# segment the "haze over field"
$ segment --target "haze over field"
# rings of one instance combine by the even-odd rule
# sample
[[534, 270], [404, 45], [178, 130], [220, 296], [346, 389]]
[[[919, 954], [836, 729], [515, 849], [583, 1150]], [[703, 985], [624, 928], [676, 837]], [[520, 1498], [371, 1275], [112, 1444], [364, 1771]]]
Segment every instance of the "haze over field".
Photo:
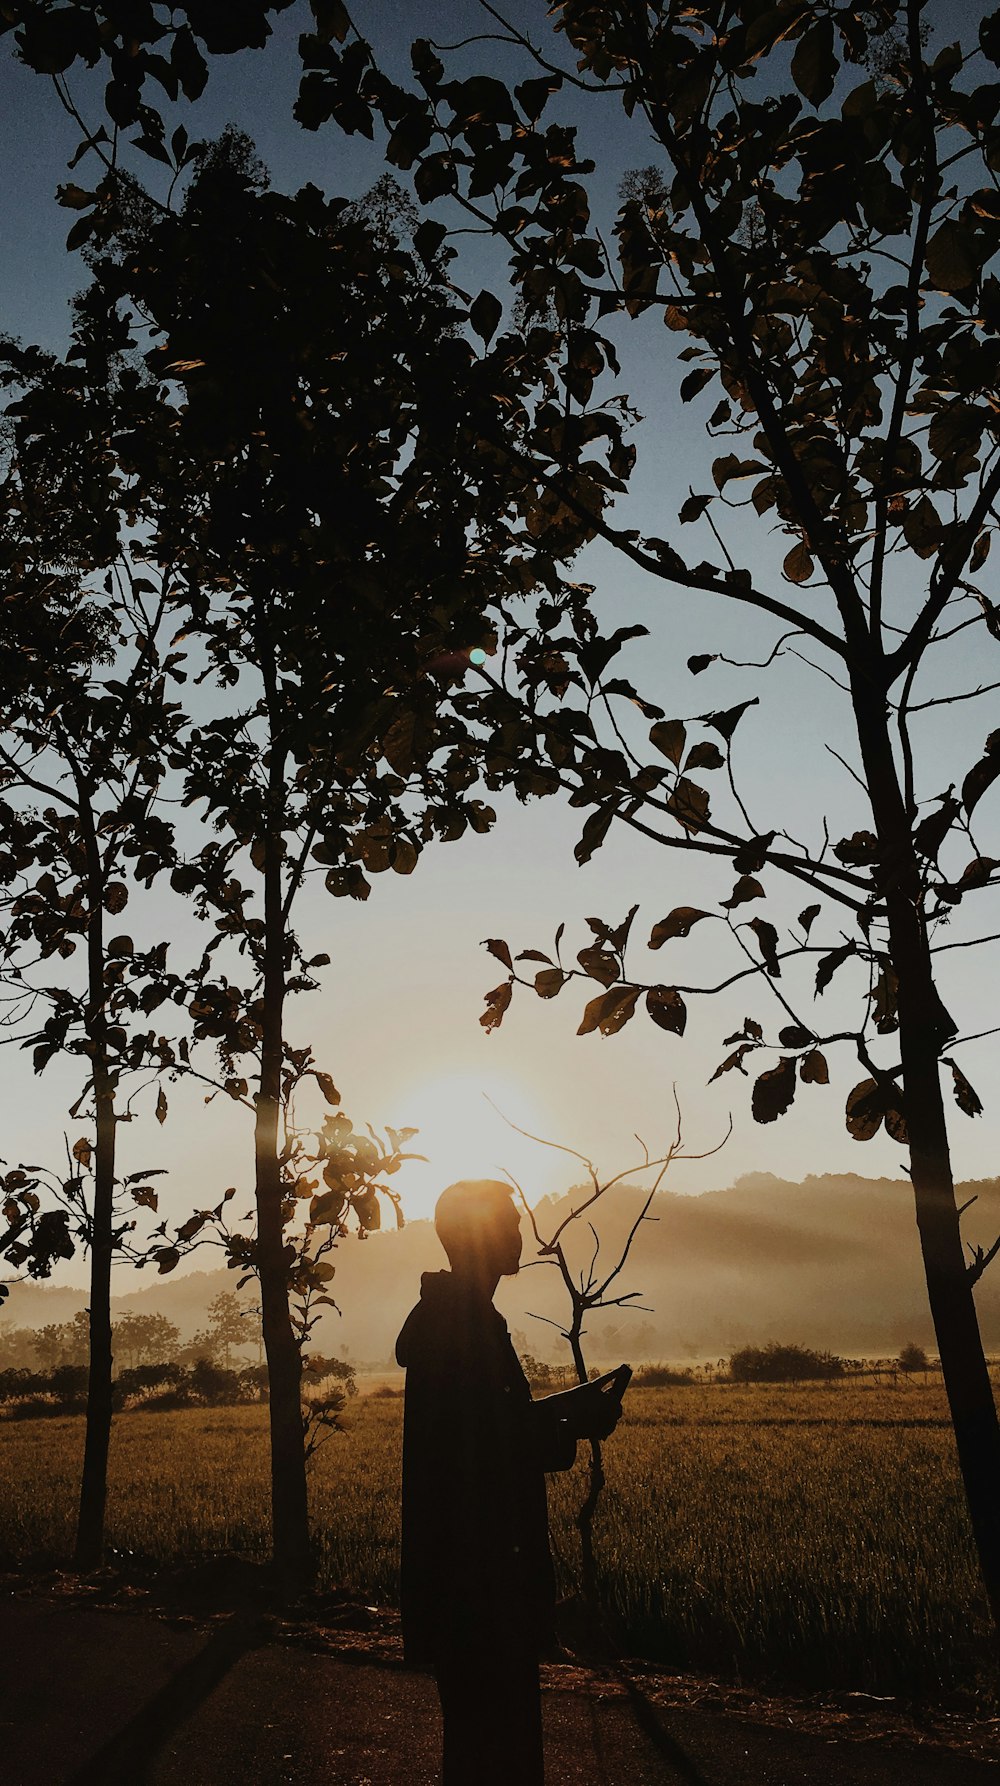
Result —
[[[912, 1192], [907, 1181], [819, 1175], [794, 1184], [766, 1174], [749, 1174], [728, 1188], [691, 1197], [663, 1191], [655, 1198], [651, 1221], [639, 1231], [621, 1288], [640, 1290], [641, 1310], [606, 1310], [591, 1322], [590, 1350], [592, 1357], [690, 1359], [722, 1357], [741, 1344], [780, 1339], [855, 1355], [889, 1355], [910, 1339], [933, 1348], [912, 1209]], [[419, 1291], [420, 1274], [447, 1264], [429, 1220], [415, 1220], [403, 1228], [339, 1244], [334, 1291], [343, 1315], [325, 1314], [315, 1334], [316, 1349], [379, 1365], [390, 1361], [397, 1331]], [[549, 1359], [561, 1356], [558, 1332], [532, 1314], [558, 1319], [566, 1306], [552, 1269], [534, 1266], [502, 1285], [497, 1299], [520, 1348]], [[163, 1312], [180, 1327], [184, 1340], [204, 1325], [207, 1306], [220, 1289], [235, 1289], [234, 1273], [198, 1270], [115, 1298], [113, 1308]], [[86, 1300], [81, 1289], [24, 1284], [13, 1287], [3, 1328], [67, 1320]], [[1000, 1228], [1000, 1178], [962, 1186], [962, 1200], [978, 1196], [966, 1219], [970, 1239], [989, 1245]], [[598, 1226], [610, 1264], [639, 1206], [641, 1192], [629, 1190], [608, 1199]], [[977, 1299], [986, 1347], [1000, 1349], [1000, 1274], [986, 1273]], [[535, 1213], [544, 1234], [568, 1207], [565, 1197], [545, 1199]], [[534, 1245], [526, 1232], [523, 1260], [531, 1260]]]

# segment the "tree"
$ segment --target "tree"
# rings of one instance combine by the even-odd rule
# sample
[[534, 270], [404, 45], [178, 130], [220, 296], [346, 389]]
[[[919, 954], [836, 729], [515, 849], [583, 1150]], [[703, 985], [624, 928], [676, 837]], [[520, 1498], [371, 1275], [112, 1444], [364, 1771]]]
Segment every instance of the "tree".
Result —
[[[37, 1074], [57, 1055], [84, 1061], [85, 1081], [70, 1115], [90, 1109], [94, 1130], [69, 1146], [67, 1177], [31, 1167], [5, 1210], [8, 1225], [0, 1246], [7, 1260], [47, 1276], [46, 1251], [67, 1258], [79, 1240], [90, 1253], [91, 1376], [76, 1555], [78, 1567], [95, 1567], [101, 1558], [112, 1403], [110, 1289], [115, 1251], [131, 1253], [136, 1209], [157, 1207], [147, 1171], [118, 1180], [117, 1128], [131, 1114], [121, 1096], [125, 1080], [137, 1091], [156, 1077], [161, 1041], [135, 1025], [167, 997], [166, 940], [145, 948], [110, 923], [124, 911], [135, 879], [147, 887], [173, 859], [173, 829], [157, 810], [169, 741], [178, 727], [178, 710], [168, 691], [183, 675], [162, 642], [170, 602], [169, 574], [150, 573], [133, 533], [136, 501], [108, 443], [116, 428], [135, 426], [145, 395], [122, 355], [122, 334], [106, 310], [78, 304], [72, 348], [66, 360], [6, 341], [0, 355], [0, 383], [7, 393], [0, 476], [5, 522], [0, 672], [5, 697], [0, 724], [0, 905], [6, 920], [0, 951], [0, 978], [8, 1007], [6, 1039], [30, 1050]], [[40, 1184], [58, 1206], [38, 1216]], [[80, 950], [79, 971], [65, 967]]]
[[[759, 695], [677, 719], [607, 669], [630, 634], [541, 627], [523, 641], [507, 730], [520, 703], [522, 750], [551, 767], [588, 817], [576, 856], [583, 862], [622, 824], [675, 852], [708, 855], [735, 872], [735, 885], [714, 911], [678, 904], [651, 932], [656, 950], [710, 921], [735, 955], [733, 971], [720, 979], [645, 979], [624, 957], [632, 921], [593, 923], [593, 940], [568, 964], [557, 950], [528, 975], [502, 955], [511, 977], [491, 995], [484, 1022], [498, 1024], [518, 980], [548, 998], [577, 979], [598, 983], [580, 1030], [612, 1036], [642, 1007], [663, 1031], [683, 1034], [689, 998], [739, 983], [766, 993], [775, 1021], [750, 1016], [726, 1041], [720, 1074], [773, 1059], [753, 1080], [752, 1114], [763, 1123], [785, 1114], [801, 1086], [829, 1083], [828, 1049], [846, 1047], [864, 1074], [847, 1096], [846, 1127], [860, 1141], [884, 1128], [908, 1153], [927, 1288], [983, 1582], [1000, 1623], [1000, 1431], [977, 1323], [974, 1289], [997, 1244], [965, 1256], [954, 1191], [941, 1067], [966, 1117], [982, 1107], [955, 1054], [969, 1034], [951, 1013], [945, 951], [986, 940], [986, 929], [939, 941], [999, 879], [980, 832], [986, 795], [1000, 773], [1000, 734], [991, 730], [976, 758], [947, 764], [920, 742], [921, 713], [995, 688], [989, 667], [969, 678], [956, 639], [993, 651], [999, 612], [977, 579], [996, 532], [1000, 450], [994, 397], [1000, 365], [1000, 285], [988, 266], [1000, 243], [995, 171], [1000, 161], [1000, 14], [982, 18], [977, 38], [937, 48], [919, 0], [880, 0], [874, 7], [665, 1], [560, 0], [552, 12], [559, 39], [538, 44], [489, 4], [487, 29], [523, 51], [528, 78], [512, 92], [485, 73], [454, 80], [426, 41], [412, 48], [417, 86], [406, 92], [379, 70], [367, 44], [344, 22], [344, 51], [308, 44], [299, 116], [368, 130], [377, 111], [390, 129], [388, 152], [427, 203], [450, 202], [508, 246], [525, 325], [554, 331], [562, 342], [565, 415], [533, 462], [542, 520], [583, 507], [557, 455], [575, 469], [592, 420], [592, 382], [614, 358], [600, 319], [616, 315], [675, 343], [679, 404], [705, 406], [707, 434], [722, 447], [663, 539], [594, 513], [589, 532], [668, 588], [771, 619], [777, 636], [760, 669], [803, 649], [845, 693], [845, 730], [833, 740], [862, 796], [854, 830], [793, 839], [773, 788], [755, 790], [775, 810], [751, 821], [733, 774], [733, 736]], [[580, 107], [620, 103], [659, 162], [628, 182], [614, 227], [616, 253], [595, 223], [573, 128], [540, 120], [560, 89]], [[764, 874], [807, 893], [798, 922], [743, 914], [765, 895]], [[808, 1008], [838, 973], [858, 994], [856, 1018], [831, 1024]], [[693, 676], [730, 660], [715, 648], [688, 659]], [[686, 548], [686, 527], [704, 532], [707, 555]], [[654, 722], [646, 744], [634, 724], [637, 710]], [[813, 954], [816, 979], [798, 984]]]
[[[583, 1344], [589, 1316], [603, 1308], [636, 1308], [641, 1291], [621, 1291], [618, 1286], [642, 1223], [650, 1219], [649, 1210], [673, 1161], [705, 1157], [684, 1153], [680, 1107], [675, 1100], [676, 1134], [665, 1154], [653, 1160], [642, 1142], [643, 1159], [634, 1166], [603, 1177], [588, 1157], [560, 1143], [540, 1142], [583, 1163], [588, 1178], [581, 1197], [572, 1204], [545, 1236], [540, 1229], [537, 1209], [533, 1209], [519, 1184], [517, 1189], [537, 1246], [537, 1261], [556, 1266], [570, 1307], [565, 1327], [553, 1321], [569, 1349], [577, 1383], [587, 1383], [589, 1376]], [[597, 1617], [597, 1579], [593, 1540], [594, 1520], [605, 1482], [600, 1439], [589, 1440], [590, 1457], [587, 1492], [575, 1515], [581, 1549], [581, 1576], [584, 1595], [593, 1616]], [[602, 1202], [620, 1185], [651, 1173], [612, 1263], [601, 1258], [602, 1242], [595, 1224], [600, 1219]], [[588, 1257], [581, 1261], [579, 1249], [584, 1223], [594, 1246], [585, 1241]], [[527, 1133], [515, 1124], [509, 1125], [519, 1133]]]
[[89, 1362], [90, 1334], [88, 1311], [81, 1308], [69, 1321], [62, 1323], [48, 1323], [34, 1333], [31, 1343], [38, 1362], [43, 1370], [51, 1371], [63, 1366], [81, 1366]]
[[180, 1331], [169, 1318], [159, 1313], [130, 1311], [121, 1316], [112, 1326], [112, 1341], [117, 1353], [125, 1353], [128, 1368], [134, 1370], [140, 1366], [165, 1364], [175, 1357], [180, 1341]]
[[898, 1367], [904, 1374], [908, 1375], [916, 1371], [926, 1372], [929, 1367], [929, 1360], [925, 1349], [914, 1342], [909, 1342], [902, 1347], [897, 1360]]
[[827, 1353], [819, 1353], [803, 1345], [771, 1342], [763, 1348], [746, 1346], [733, 1353], [728, 1362], [728, 1376], [734, 1382], [796, 1382], [815, 1379], [830, 1380], [844, 1376], [845, 1365], [842, 1359]]
[[247, 1319], [252, 1312], [242, 1305], [236, 1293], [223, 1291], [219, 1293], [208, 1306], [209, 1332], [215, 1352], [220, 1353], [223, 1365], [228, 1370], [230, 1366], [232, 1348], [244, 1345], [254, 1338]]
[[[459, 329], [465, 322], [486, 343], [496, 327], [493, 299], [458, 305], [434, 229], [409, 235], [408, 211], [390, 185], [359, 206], [307, 187], [293, 197], [269, 192], [251, 145], [233, 133], [200, 156], [178, 215], [152, 213], [133, 189], [95, 232], [94, 284], [128, 329], [152, 330], [150, 414], [120, 444], [125, 474], [140, 490], [150, 553], [184, 588], [186, 649], [200, 653], [219, 705], [171, 750], [186, 805], [200, 804], [218, 833], [173, 870], [172, 883], [215, 927], [202, 961], [189, 977], [193, 1040], [218, 1046], [223, 1091], [255, 1112], [256, 1236], [231, 1255], [259, 1275], [269, 1373], [276, 1562], [290, 1593], [310, 1575], [301, 1420], [300, 1349], [334, 1268], [323, 1255], [349, 1215], [363, 1232], [379, 1224], [378, 1178], [398, 1168], [410, 1131], [389, 1132], [386, 1147], [348, 1122], [332, 1078], [287, 1037], [288, 997], [314, 988], [327, 956], [304, 957], [293, 928], [295, 902], [308, 876], [321, 875], [332, 895], [367, 898], [371, 873], [411, 873], [425, 845], [489, 829], [495, 815], [473, 792], [479, 772], [482, 694], [465, 686], [470, 659], [495, 648], [494, 614], [544, 585], [550, 604], [564, 595], [554, 562], [521, 550], [526, 481], [516, 462], [497, 456], [496, 437], [528, 437], [550, 384], [546, 346], [480, 357]], [[294, 1111], [295, 1094], [311, 1080], [329, 1112], [306, 1148]], [[308, 1197], [307, 1237], [326, 1227], [328, 1239], [289, 1254], [288, 1222]], [[581, 530], [570, 517], [560, 531], [559, 550], [570, 555]], [[289, 1287], [305, 1299], [297, 1330], [288, 1308]], [[216, 963], [220, 947], [234, 949], [237, 978]], [[177, 1245], [162, 1246], [160, 1269], [176, 1264]], [[178, 1232], [188, 1241], [207, 1217], [203, 1214]]]

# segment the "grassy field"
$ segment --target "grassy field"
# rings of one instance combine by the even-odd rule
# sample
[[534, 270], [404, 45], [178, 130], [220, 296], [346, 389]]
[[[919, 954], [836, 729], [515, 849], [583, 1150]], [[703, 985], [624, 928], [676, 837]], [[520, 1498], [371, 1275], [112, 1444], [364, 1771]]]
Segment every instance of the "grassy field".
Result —
[[[987, 1612], [979, 1591], [942, 1391], [936, 1386], [831, 1385], [803, 1388], [710, 1386], [630, 1392], [627, 1415], [606, 1450], [608, 1484], [596, 1525], [605, 1609], [623, 1649], [684, 1669], [758, 1681], [934, 1698], [973, 1688], [989, 1646]], [[267, 1544], [266, 1410], [247, 1408], [123, 1415], [114, 1423], [108, 1531], [115, 1550], [162, 1563], [227, 1550], [263, 1557]], [[347, 1586], [368, 1601], [392, 1602], [395, 1594], [401, 1401], [360, 1397], [350, 1408], [350, 1431], [325, 1445], [311, 1467], [312, 1502], [323, 1586]], [[82, 1445], [82, 1419], [67, 1417], [0, 1423], [0, 1558], [10, 1564], [50, 1562], [68, 1556]], [[549, 1482], [552, 1532], [562, 1586], [572, 1589], [576, 1564], [572, 1511], [581, 1494], [580, 1467]]]

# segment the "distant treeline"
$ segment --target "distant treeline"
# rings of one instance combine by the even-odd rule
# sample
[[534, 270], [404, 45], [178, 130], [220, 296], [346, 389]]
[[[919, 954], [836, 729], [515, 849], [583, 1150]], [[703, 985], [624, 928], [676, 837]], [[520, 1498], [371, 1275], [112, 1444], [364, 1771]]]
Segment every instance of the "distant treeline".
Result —
[[[683, 1367], [661, 1363], [647, 1363], [636, 1369], [632, 1386], [652, 1388], [703, 1384], [707, 1381], [739, 1383], [783, 1383], [854, 1378], [860, 1375], [893, 1376], [938, 1368], [938, 1361], [929, 1359], [924, 1349], [911, 1341], [895, 1357], [872, 1359], [845, 1358], [798, 1344], [771, 1342], [762, 1347], [745, 1346], [715, 1364]], [[521, 1360], [532, 1389], [537, 1393], [551, 1393], [571, 1386], [575, 1379], [569, 1367], [553, 1366], [524, 1353]]]
[[[267, 1365], [257, 1363], [228, 1368], [201, 1357], [188, 1367], [176, 1359], [127, 1367], [117, 1374], [114, 1386], [115, 1412], [135, 1410], [166, 1412], [188, 1407], [223, 1406], [267, 1402]], [[5, 1418], [20, 1419], [85, 1412], [88, 1388], [88, 1367], [81, 1364], [60, 1364], [47, 1371], [33, 1371], [24, 1367], [0, 1368], [0, 1410]], [[316, 1354], [305, 1362], [304, 1381], [306, 1403], [337, 1406], [358, 1392], [354, 1369], [344, 1361]]]

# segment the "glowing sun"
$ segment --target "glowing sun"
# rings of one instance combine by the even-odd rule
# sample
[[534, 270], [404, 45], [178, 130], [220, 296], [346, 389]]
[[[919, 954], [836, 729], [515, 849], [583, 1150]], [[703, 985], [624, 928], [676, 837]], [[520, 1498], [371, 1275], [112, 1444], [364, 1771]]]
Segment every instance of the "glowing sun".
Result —
[[518, 1179], [532, 1205], [551, 1189], [562, 1188], [570, 1177], [559, 1155], [522, 1137], [498, 1114], [539, 1136], [552, 1132], [543, 1110], [523, 1085], [508, 1076], [460, 1072], [416, 1082], [399, 1100], [402, 1121], [420, 1130], [407, 1146], [427, 1156], [427, 1163], [410, 1162], [401, 1170], [397, 1183], [402, 1193], [404, 1213], [412, 1220], [431, 1216], [438, 1195], [448, 1185], [461, 1178], [501, 1178], [508, 1172]]

